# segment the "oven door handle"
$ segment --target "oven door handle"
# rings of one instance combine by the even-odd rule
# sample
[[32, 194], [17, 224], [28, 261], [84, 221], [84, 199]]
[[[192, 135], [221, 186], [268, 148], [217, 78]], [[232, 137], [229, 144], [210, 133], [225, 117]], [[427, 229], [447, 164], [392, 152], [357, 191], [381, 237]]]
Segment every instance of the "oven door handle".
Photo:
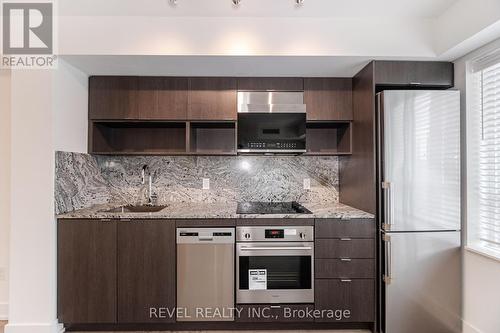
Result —
[[253, 251], [258, 250], [256, 251], [263, 250], [276, 250], [280, 251], [293, 250], [312, 250], [312, 247], [308, 246], [306, 247], [241, 247], [241, 250], [244, 251]]

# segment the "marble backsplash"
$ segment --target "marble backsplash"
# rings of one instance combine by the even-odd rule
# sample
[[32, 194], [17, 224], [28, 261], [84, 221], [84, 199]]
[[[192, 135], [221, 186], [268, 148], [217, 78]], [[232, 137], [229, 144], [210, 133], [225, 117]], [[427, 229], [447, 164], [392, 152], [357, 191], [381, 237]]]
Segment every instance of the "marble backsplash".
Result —
[[[63, 213], [104, 203], [128, 204], [146, 203], [147, 186], [141, 184], [141, 170], [143, 165], [148, 165], [153, 176], [153, 190], [158, 196], [158, 204], [177, 202], [187, 203], [192, 202], [277, 201], [295, 201], [315, 203], [331, 203], [338, 202], [338, 157], [302, 156], [125, 156], [107, 156], [62, 152], [56, 152], [55, 175], [55, 200], [56, 214]], [[210, 190], [202, 190], [202, 178], [210, 178]], [[311, 190], [303, 190], [303, 178], [310, 178]]]

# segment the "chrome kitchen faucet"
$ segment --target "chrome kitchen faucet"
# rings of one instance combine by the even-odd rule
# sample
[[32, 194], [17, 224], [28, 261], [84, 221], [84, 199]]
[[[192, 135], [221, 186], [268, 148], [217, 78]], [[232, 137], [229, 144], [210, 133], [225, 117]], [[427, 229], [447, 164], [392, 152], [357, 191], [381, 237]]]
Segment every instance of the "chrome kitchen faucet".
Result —
[[142, 184], [145, 185], [146, 181], [146, 174], [148, 177], [147, 201], [148, 200], [147, 204], [152, 206], [157, 204], [156, 203], [157, 199], [157, 195], [152, 192], [152, 174], [148, 165], [147, 164], [142, 167]]

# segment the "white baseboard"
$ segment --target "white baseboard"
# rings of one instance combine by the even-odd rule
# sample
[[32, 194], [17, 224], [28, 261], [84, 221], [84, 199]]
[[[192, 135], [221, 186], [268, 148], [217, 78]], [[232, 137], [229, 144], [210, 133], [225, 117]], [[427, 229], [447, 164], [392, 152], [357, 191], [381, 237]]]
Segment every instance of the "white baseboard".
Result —
[[65, 330], [63, 326], [57, 322], [51, 323], [53, 324], [47, 323], [48, 324], [42, 323], [32, 323], [28, 324], [22, 323], [24, 324], [9, 323], [5, 326], [4, 331], [6, 333], [63, 333]]
[[8, 320], [8, 303], [0, 303], [0, 321], [4, 321]]
[[463, 333], [484, 333], [478, 329], [465, 321], [461, 321], [463, 322]]

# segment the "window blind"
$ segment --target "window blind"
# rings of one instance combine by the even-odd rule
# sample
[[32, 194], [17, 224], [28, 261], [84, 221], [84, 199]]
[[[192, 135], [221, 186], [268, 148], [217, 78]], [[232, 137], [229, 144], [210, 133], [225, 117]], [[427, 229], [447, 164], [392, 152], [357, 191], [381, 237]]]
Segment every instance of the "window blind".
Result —
[[500, 52], [481, 59], [472, 64], [470, 78], [467, 90], [468, 107], [467, 112], [467, 150], [468, 218], [467, 222], [468, 240], [468, 246], [485, 253], [500, 258]]

